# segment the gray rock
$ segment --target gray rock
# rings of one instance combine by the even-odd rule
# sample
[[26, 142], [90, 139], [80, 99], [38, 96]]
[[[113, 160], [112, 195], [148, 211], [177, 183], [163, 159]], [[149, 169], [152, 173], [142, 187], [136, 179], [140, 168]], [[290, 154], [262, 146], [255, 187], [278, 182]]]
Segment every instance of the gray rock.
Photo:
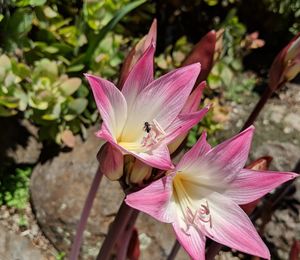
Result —
[[255, 149], [252, 149], [251, 157], [253, 160], [262, 156], [269, 155], [267, 156], [272, 156], [274, 158], [271, 165], [271, 168], [278, 171], [292, 171], [296, 166], [298, 162], [300, 153], [300, 147], [287, 142], [273, 141], [267, 141], [263, 143], [260, 143], [262, 144], [256, 146]]
[[36, 248], [31, 244], [29, 239], [13, 233], [5, 228], [1, 225], [0, 226], [0, 259], [11, 260], [46, 260], [46, 257]]
[[[137, 223], [138, 232], [139, 232], [141, 254], [140, 259], [167, 259], [167, 257], [170, 252], [174, 242], [175, 242], [175, 235], [173, 230], [171, 224], [162, 223], [145, 214], [141, 213], [139, 216]], [[185, 251], [182, 248], [177, 255], [176, 259], [181, 260], [186, 260], [190, 259]]]
[[[89, 130], [89, 138], [84, 142], [78, 139], [76, 147], [70, 152], [66, 153], [62, 153], [51, 161], [49, 161], [44, 164], [38, 164], [35, 168], [32, 175], [30, 188], [32, 201], [38, 223], [45, 234], [58, 250], [68, 254], [79, 218], [92, 180], [98, 165], [96, 158], [97, 153], [101, 143], [99, 139], [94, 136], [95, 128]], [[118, 182], [110, 182], [104, 176], [94, 203], [85, 233], [82, 255], [82, 259], [93, 259], [98, 252], [102, 240], [107, 232], [108, 227], [118, 209], [123, 197], [123, 193]]]
[[290, 113], [286, 116], [284, 120], [286, 124], [298, 131], [300, 131], [300, 119], [299, 112], [300, 112], [299, 110], [297, 114], [296, 112], [294, 113]]

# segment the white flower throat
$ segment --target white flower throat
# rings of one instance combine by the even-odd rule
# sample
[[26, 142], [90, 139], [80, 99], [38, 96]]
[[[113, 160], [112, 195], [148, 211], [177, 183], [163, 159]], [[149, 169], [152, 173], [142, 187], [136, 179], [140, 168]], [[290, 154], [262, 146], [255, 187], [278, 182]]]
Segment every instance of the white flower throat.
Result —
[[[182, 216], [186, 227], [182, 230], [188, 234], [190, 226], [197, 229], [201, 226], [207, 226], [211, 229], [213, 227], [212, 218], [209, 203], [204, 197], [196, 201], [190, 193], [194, 188], [189, 181], [186, 180], [183, 173], [178, 173], [173, 180], [173, 188], [175, 203], [178, 205], [177, 209]], [[201, 189], [201, 187], [199, 184], [198, 188]]]

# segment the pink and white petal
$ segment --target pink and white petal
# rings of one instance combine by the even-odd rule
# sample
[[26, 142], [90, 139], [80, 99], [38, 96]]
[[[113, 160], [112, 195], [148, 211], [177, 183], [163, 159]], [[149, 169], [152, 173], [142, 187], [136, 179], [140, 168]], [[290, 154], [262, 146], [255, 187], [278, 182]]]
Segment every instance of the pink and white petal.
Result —
[[167, 146], [163, 144], [155, 146], [154, 145], [150, 151], [141, 152], [137, 152], [129, 150], [123, 147], [116, 142], [102, 126], [102, 129], [96, 133], [96, 136], [111, 143], [111, 144], [117, 148], [124, 154], [130, 154], [132, 155], [146, 164], [155, 168], [161, 169], [164, 170], [169, 170], [174, 168], [173, 164], [172, 164], [169, 151]]
[[244, 167], [247, 160], [251, 145], [253, 135], [254, 131], [254, 126], [251, 126], [239, 134], [228, 140], [218, 145], [209, 151], [205, 156], [205, 160], [216, 166], [219, 169], [217, 174], [221, 176], [220, 177], [226, 183], [230, 182], [240, 171]]
[[195, 89], [188, 98], [188, 99], [183, 108], [181, 112], [181, 114], [183, 114], [197, 111], [198, 110], [202, 95], [203, 91], [203, 90], [206, 86], [206, 82], [204, 81], [202, 81]]
[[110, 134], [116, 139], [121, 133], [127, 118], [127, 106], [126, 101], [124, 97], [114, 84], [102, 78], [87, 74], [85, 75], [92, 89], [95, 100], [99, 111], [102, 118], [108, 129]]
[[212, 222], [212, 226], [207, 225], [202, 229], [206, 236], [222, 244], [232, 248], [246, 253], [252, 255], [258, 256], [266, 259], [270, 259], [270, 254], [268, 249], [258, 234], [252, 223], [244, 211], [234, 202], [228, 198], [216, 192], [207, 195], [207, 199], [210, 211]]
[[101, 147], [101, 148], [97, 155], [97, 158], [99, 162], [99, 166], [101, 171], [106, 175], [106, 177], [113, 181], [119, 179], [123, 174], [123, 168], [124, 162], [123, 155], [121, 152], [108, 142]]
[[188, 233], [184, 231], [180, 225], [178, 219], [176, 222], [172, 223], [172, 225], [176, 235], [178, 241], [189, 255], [192, 259], [197, 260], [201, 259], [202, 260], [206, 259], [205, 258], [205, 244], [206, 240], [205, 235], [200, 232], [194, 228], [192, 227], [189, 228]]
[[129, 114], [137, 96], [145, 87], [153, 81], [154, 74], [154, 70], [153, 66], [154, 62], [154, 56], [155, 48], [153, 44], [151, 44], [142, 56], [133, 67], [128, 76], [126, 80], [122, 89], [122, 92], [126, 100]]
[[[152, 82], [139, 93], [128, 117], [126, 125], [123, 132], [123, 136], [131, 136], [135, 138], [144, 134], [142, 130], [145, 122], [152, 122], [154, 118], [164, 130], [165, 130], [174, 120], [182, 109], [195, 83], [197, 77], [200, 71], [200, 64], [198, 63], [175, 70], [167, 74]], [[137, 140], [125, 140], [128, 142]]]
[[171, 161], [170, 154], [167, 146], [163, 144], [155, 147], [153, 147], [151, 151], [143, 152], [139, 152], [129, 151], [127, 152], [131, 154], [146, 164], [147, 164], [155, 168], [161, 169], [164, 170], [169, 170], [174, 169], [174, 167]]
[[132, 207], [148, 214], [158, 220], [162, 222], [169, 223], [173, 222], [175, 217], [174, 210], [175, 210], [174, 205], [171, 200], [172, 194], [172, 182], [173, 176], [169, 175], [158, 180], [153, 182], [145, 188], [139, 191], [127, 195], [125, 200], [126, 204]]
[[242, 169], [235, 179], [230, 183], [228, 188], [224, 194], [238, 204], [246, 204], [260, 198], [280, 185], [285, 182], [294, 179], [299, 175], [291, 172], [285, 172], [263, 171], [258, 171], [246, 169]]
[[211, 150], [211, 146], [210, 145], [207, 141], [206, 139], [207, 135], [205, 131], [203, 131], [201, 136], [196, 143], [189, 151], [185, 153], [176, 167], [177, 170], [181, 171], [185, 171], [189, 168], [193, 166], [193, 165], [196, 161], [201, 160], [202, 155], [203, 156]]
[[184, 114], [179, 114], [175, 119], [165, 131], [167, 135], [166, 136], [163, 141], [164, 143], [169, 144], [179, 136], [182, 134], [185, 134], [203, 118], [210, 108], [209, 106], [206, 107], [196, 112]]

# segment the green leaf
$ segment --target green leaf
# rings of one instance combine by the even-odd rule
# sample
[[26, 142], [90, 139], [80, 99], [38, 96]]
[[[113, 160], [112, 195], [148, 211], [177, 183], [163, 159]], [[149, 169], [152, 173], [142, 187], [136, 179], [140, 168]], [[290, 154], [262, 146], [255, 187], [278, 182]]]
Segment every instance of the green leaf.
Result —
[[17, 39], [25, 35], [31, 30], [33, 17], [33, 13], [28, 11], [24, 9], [17, 9], [11, 17], [10, 17], [6, 33], [10, 34], [13, 38]]
[[80, 114], [85, 110], [88, 104], [88, 100], [84, 98], [79, 98], [72, 100], [69, 104], [69, 108], [75, 112], [75, 113], [79, 115]]
[[34, 80], [39, 78], [42, 77], [46, 77], [50, 79], [51, 81], [55, 81], [58, 76], [58, 67], [56, 62], [55, 61], [51, 61], [47, 59], [42, 59], [36, 62], [35, 63], [35, 68], [33, 74], [34, 74], [33, 76]]
[[70, 66], [69, 69], [68, 67], [66, 71], [69, 72], [78, 72], [84, 69], [84, 64], [76, 64], [78, 65]]
[[43, 10], [44, 13], [47, 18], [52, 19], [50, 18], [54, 18], [58, 16], [59, 16], [59, 14], [51, 8], [49, 6], [45, 6], [45, 8]]
[[57, 118], [57, 116], [53, 114], [46, 114], [42, 116], [42, 119], [49, 121], [56, 120]]
[[10, 69], [12, 65], [11, 66], [11, 62], [8, 56], [4, 54], [0, 56], [0, 67], [5, 68], [7, 70], [9, 70]]
[[27, 6], [29, 5], [34, 7], [35, 6], [40, 6], [45, 4], [46, 2], [46, 0], [20, 0], [18, 1], [17, 2], [17, 6]]
[[86, 63], [91, 60], [94, 51], [100, 43], [101, 41], [106, 35], [109, 31], [113, 30], [113, 29], [122, 18], [130, 12], [146, 2], [148, 0], [138, 0], [132, 2], [128, 4], [118, 11], [116, 13], [113, 18], [109, 21], [107, 25], [100, 30], [100, 32], [91, 39], [89, 39], [89, 43], [90, 43], [88, 48], [84, 59], [85, 63]]
[[12, 116], [18, 113], [16, 112], [18, 111], [10, 109], [6, 109], [6, 108], [0, 105], [0, 116], [3, 117], [7, 117]]
[[72, 114], [68, 114], [64, 116], [64, 118], [66, 121], [70, 121], [76, 118], [76, 115]]
[[69, 96], [73, 94], [79, 88], [81, 84], [81, 79], [79, 78], [70, 78], [65, 81], [60, 85], [60, 89], [64, 92], [65, 95]]
[[18, 109], [22, 111], [23, 111], [27, 108], [28, 98], [26, 94], [21, 88], [17, 88], [14, 93], [15, 97], [19, 99], [18, 105]]
[[30, 68], [26, 65], [22, 63], [18, 63], [16, 66], [16, 71], [14, 71], [19, 77], [23, 78], [30, 77], [31, 73], [31, 72]]
[[18, 106], [18, 102], [19, 102], [18, 98], [7, 96], [0, 96], [0, 104], [3, 105], [8, 108], [17, 108]]

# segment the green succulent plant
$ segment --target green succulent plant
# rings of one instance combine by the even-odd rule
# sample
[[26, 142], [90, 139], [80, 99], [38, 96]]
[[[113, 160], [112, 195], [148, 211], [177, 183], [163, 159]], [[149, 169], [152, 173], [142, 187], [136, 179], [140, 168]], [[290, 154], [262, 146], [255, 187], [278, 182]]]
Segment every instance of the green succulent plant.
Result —
[[23, 111], [27, 108], [28, 99], [26, 93], [23, 89], [21, 85], [22, 80], [30, 75], [30, 70], [26, 64], [20, 63], [14, 58], [9, 58], [7, 55], [3, 54], [0, 57], [0, 116], [11, 116], [16, 114], [18, 110]]

